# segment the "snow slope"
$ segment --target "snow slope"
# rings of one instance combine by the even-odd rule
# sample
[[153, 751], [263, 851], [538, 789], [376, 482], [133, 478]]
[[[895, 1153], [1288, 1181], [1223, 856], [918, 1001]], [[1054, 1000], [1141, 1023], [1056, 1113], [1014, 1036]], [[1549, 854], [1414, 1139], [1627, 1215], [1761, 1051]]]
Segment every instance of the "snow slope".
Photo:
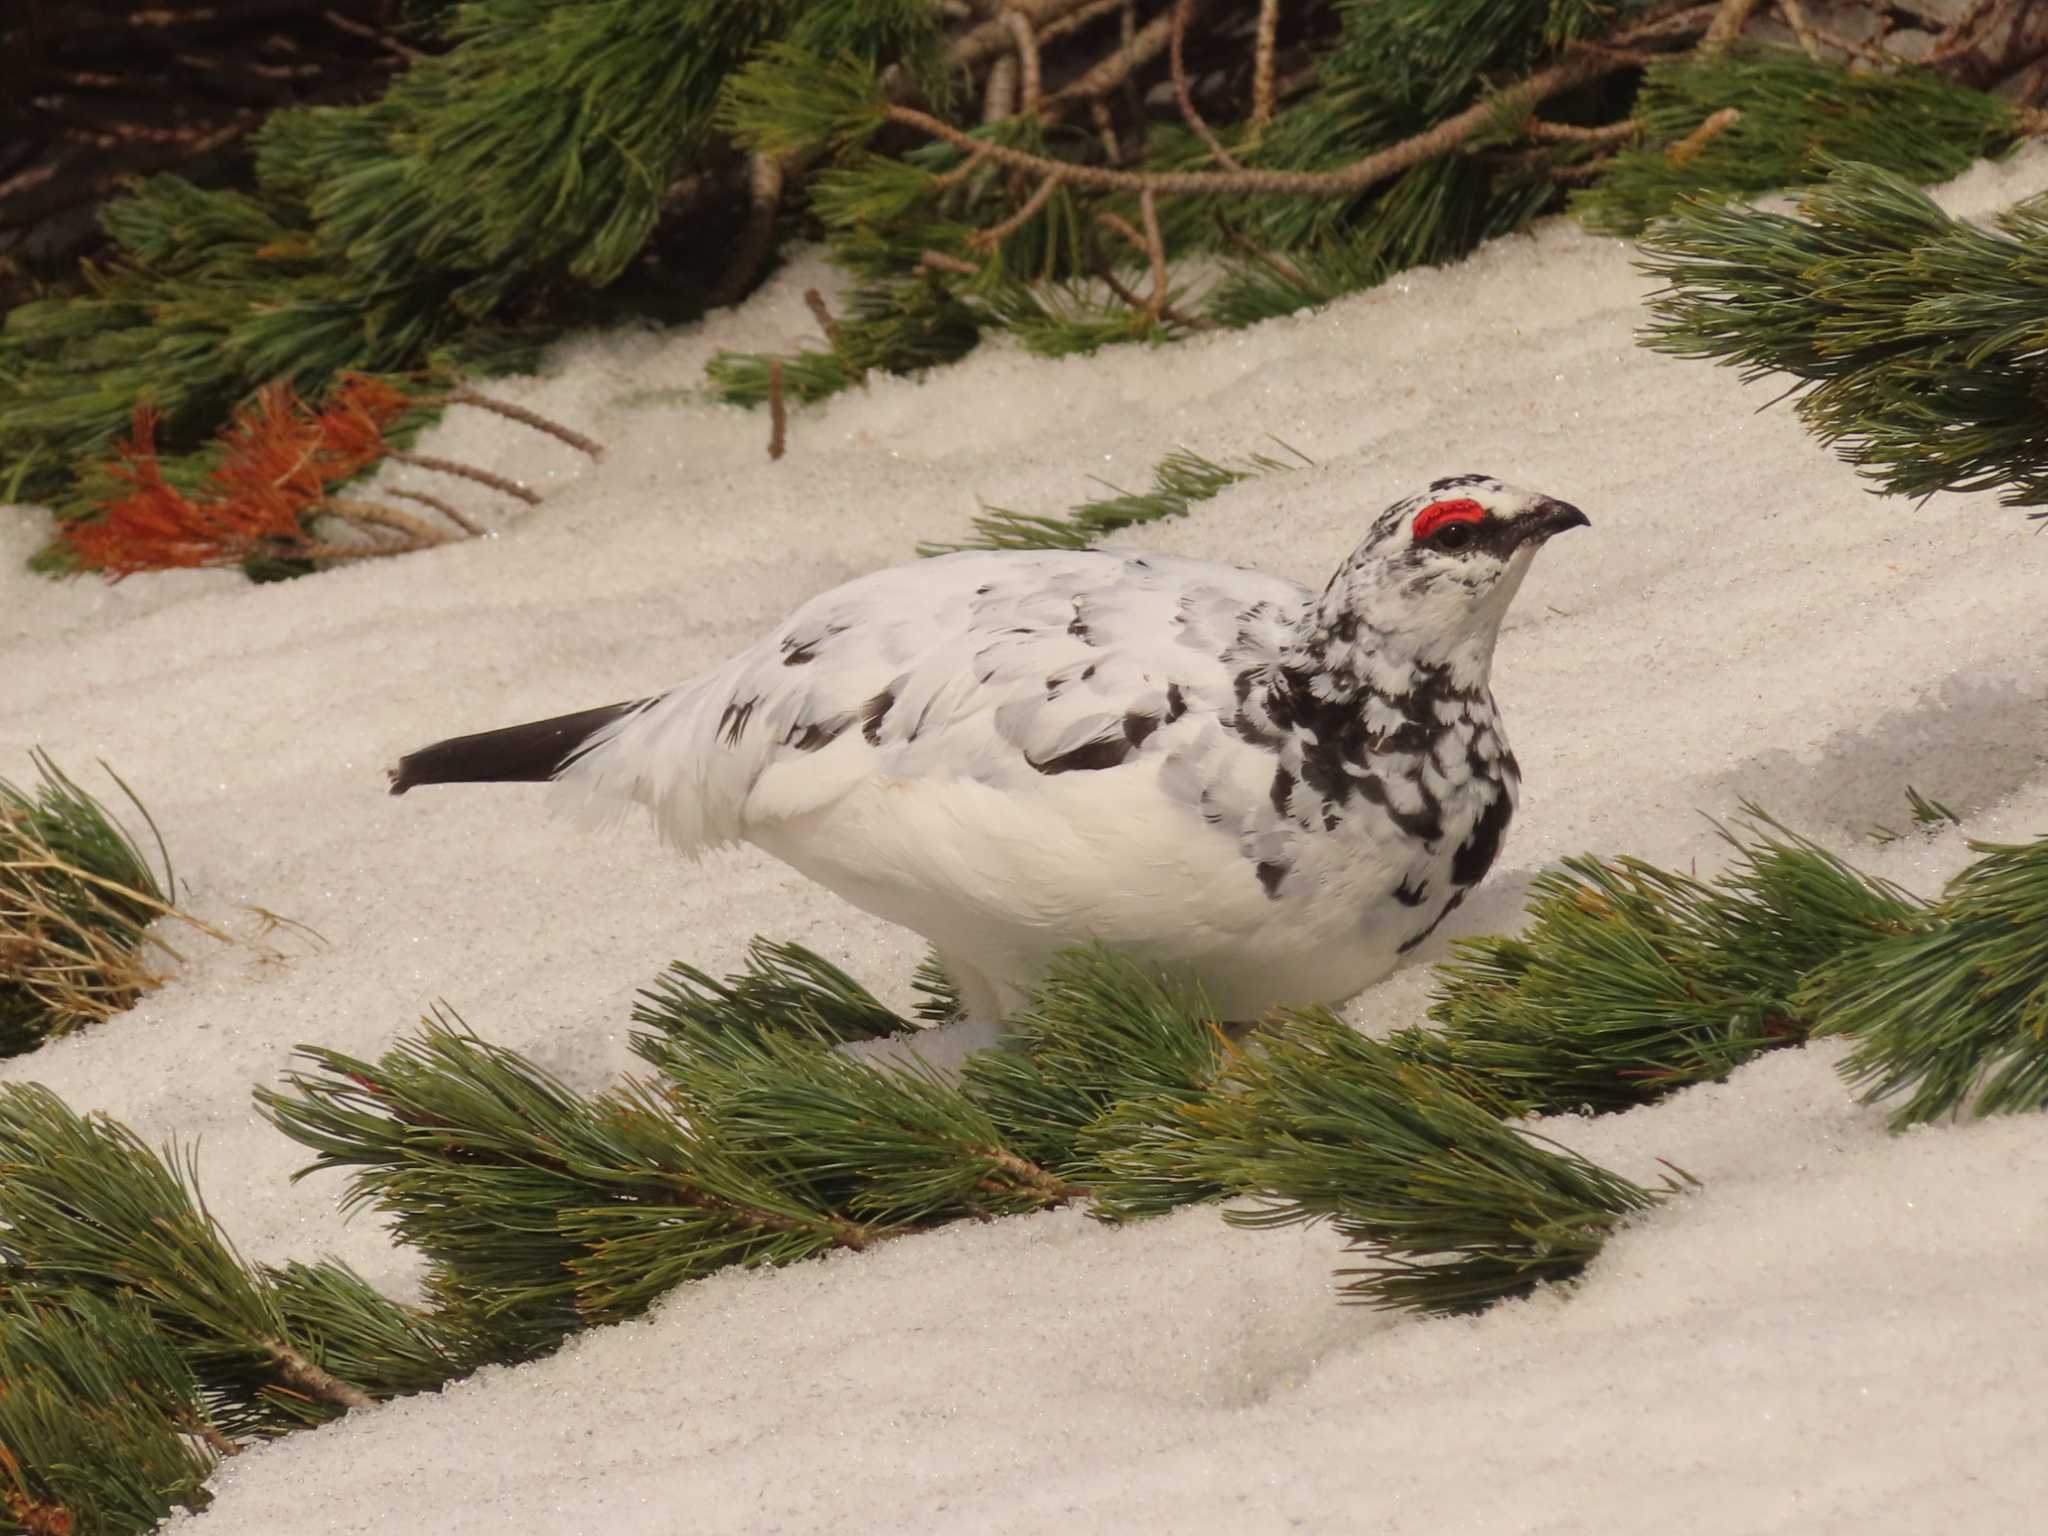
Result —
[[[674, 956], [723, 970], [756, 932], [807, 942], [899, 999], [922, 947], [749, 852], [681, 866], [638, 824], [595, 838], [548, 817], [531, 786], [384, 794], [382, 767], [428, 739], [642, 695], [710, 666], [810, 593], [965, 530], [976, 499], [1052, 513], [1086, 496], [1090, 474], [1132, 487], [1176, 443], [1231, 456], [1282, 437], [1320, 467], [1246, 484], [1127, 543], [1254, 564], [1319, 583], [1382, 504], [1437, 475], [1479, 469], [1571, 499], [1595, 524], [1542, 557], [1502, 641], [1496, 684], [1527, 786], [1502, 862], [1456, 931], [1512, 925], [1528, 878], [1555, 857], [1589, 848], [1709, 867], [1720, 855], [1707, 821], [1748, 795], [1878, 871], [1928, 891], [1968, 859], [1960, 833], [1873, 847], [1871, 823], [1901, 824], [1909, 782], [1962, 811], [1971, 836], [2018, 839], [2048, 831], [2048, 541], [1989, 496], [1879, 502], [1757, 385], [1634, 347], [1642, 287], [1625, 246], [1559, 222], [1318, 312], [1176, 346], [1046, 362], [999, 343], [924, 382], [882, 378], [792, 419], [788, 457], [767, 460], [765, 419], [701, 400], [701, 364], [715, 347], [790, 347], [814, 329], [800, 295], [832, 274], [799, 259], [743, 308], [671, 335], [608, 335], [563, 348], [543, 375], [492, 386], [606, 441], [601, 465], [489, 415], [456, 413], [424, 447], [535, 483], [543, 508], [497, 508], [499, 537], [272, 587], [213, 572], [52, 585], [20, 569], [48, 524], [27, 510], [0, 515], [0, 771], [21, 778], [36, 743], [92, 782], [103, 757], [147, 799], [202, 915], [253, 932], [257, 905], [312, 926], [327, 942], [274, 933], [285, 959], [194, 945], [182, 974], [124, 1018], [0, 1067], [159, 1138], [199, 1138], [207, 1198], [251, 1259], [337, 1254], [396, 1292], [417, 1274], [371, 1219], [341, 1220], [335, 1178], [286, 1183], [305, 1155], [253, 1115], [249, 1089], [278, 1078], [298, 1041], [374, 1055], [436, 1001], [585, 1089], [623, 1072], [631, 995]], [[579, 1336], [555, 1358], [356, 1415], [235, 1459], [194, 1536], [292, 1532], [1046, 1531], [1763, 1532], [2022, 1531], [2048, 1499], [2048, 1334], [2039, 1328], [2048, 1119], [1939, 1127], [1894, 1139], [1842, 1089], [1827, 1046], [1777, 1055], [1662, 1105], [1557, 1132], [1618, 1171], [1653, 1180], [1668, 1157], [1705, 1183], [1615, 1240], [1579, 1286], [1452, 1322], [1387, 1318], [1334, 1303], [1328, 1234], [1233, 1232], [1209, 1209], [1113, 1231], [1071, 1212], [970, 1227], [776, 1273], [730, 1273], [674, 1294], [645, 1321]], [[1947, 188], [1949, 206], [1977, 214], [2048, 186], [2039, 149]], [[1352, 1005], [1368, 1028], [1414, 1020], [1428, 977], [1412, 965]]]

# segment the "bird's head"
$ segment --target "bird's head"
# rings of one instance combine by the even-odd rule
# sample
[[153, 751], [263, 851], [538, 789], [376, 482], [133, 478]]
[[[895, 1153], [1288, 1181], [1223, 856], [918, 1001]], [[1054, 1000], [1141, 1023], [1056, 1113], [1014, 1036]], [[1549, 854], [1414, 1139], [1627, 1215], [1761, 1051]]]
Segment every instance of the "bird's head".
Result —
[[1507, 485], [1487, 475], [1467, 474], [1445, 478], [1388, 508], [1332, 579], [1317, 606], [1315, 622], [1331, 641], [1394, 661], [1403, 658], [1428, 667], [1446, 667], [1459, 685], [1482, 686], [1488, 673], [1499, 626], [1537, 551], [1556, 533], [1590, 524], [1586, 516], [1569, 503]]

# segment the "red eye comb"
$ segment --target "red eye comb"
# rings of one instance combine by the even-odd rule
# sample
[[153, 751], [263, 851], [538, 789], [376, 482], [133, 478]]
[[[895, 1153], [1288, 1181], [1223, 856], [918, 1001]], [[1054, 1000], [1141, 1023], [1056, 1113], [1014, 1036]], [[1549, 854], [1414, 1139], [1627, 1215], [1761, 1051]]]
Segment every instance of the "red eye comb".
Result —
[[1425, 539], [1446, 523], [1475, 523], [1484, 520], [1485, 510], [1475, 501], [1465, 497], [1431, 503], [1416, 515], [1411, 534], [1415, 540]]

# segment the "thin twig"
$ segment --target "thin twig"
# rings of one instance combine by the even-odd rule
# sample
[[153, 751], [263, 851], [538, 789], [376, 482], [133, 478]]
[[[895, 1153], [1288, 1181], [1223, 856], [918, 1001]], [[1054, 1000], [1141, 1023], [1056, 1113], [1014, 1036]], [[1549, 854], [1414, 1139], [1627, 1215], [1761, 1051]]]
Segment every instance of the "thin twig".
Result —
[[1076, 102], [1106, 95], [1130, 78], [1134, 71], [1158, 56], [1169, 46], [1172, 22], [1170, 15], [1162, 14], [1131, 34], [1122, 46], [1094, 67], [1047, 98], [1043, 115], [1048, 115]]
[[200, 1440], [223, 1459], [241, 1454], [244, 1447], [228, 1437], [215, 1425], [206, 1419], [192, 1415], [186, 1415], [179, 1420], [180, 1426], [187, 1433]]
[[1090, 24], [1101, 17], [1128, 5], [1128, 0], [1088, 0], [1080, 8], [1069, 15], [1038, 28], [1036, 34], [1040, 47]]
[[1740, 34], [1760, 0], [1721, 0], [1718, 9], [1697, 50], [1699, 58], [1710, 59], [1724, 53]]
[[305, 542], [292, 544], [287, 552], [289, 559], [329, 563], [399, 556], [439, 546], [449, 541], [442, 535], [429, 540], [417, 540], [406, 538], [381, 539], [363, 543]]
[[1710, 115], [1683, 140], [1671, 146], [1665, 153], [1669, 164], [1675, 167], [1684, 165], [1699, 154], [1717, 137], [1742, 118], [1741, 110], [1732, 106], [1722, 108]]
[[976, 1146], [969, 1149], [972, 1154], [985, 1158], [994, 1168], [1007, 1175], [1012, 1183], [1043, 1199], [1056, 1204], [1091, 1197], [1092, 1191], [1084, 1186], [1071, 1184], [1040, 1165], [997, 1147]]
[[1257, 244], [1228, 223], [1219, 212], [1217, 219], [1218, 228], [1229, 242], [1266, 266], [1291, 284], [1306, 291], [1313, 291], [1314, 286], [1298, 268], [1284, 257]]
[[1113, 166], [1122, 165], [1121, 148], [1111, 112], [1106, 101], [1097, 97], [1089, 103], [1090, 120], [1096, 128], [1102, 144], [1107, 163]]
[[1901, 65], [1901, 60], [1881, 47], [1841, 35], [1813, 23], [1808, 19], [1805, 32], [1817, 45], [1834, 49], [1849, 58], [1860, 58], [1888, 70], [1895, 70]]
[[961, 164], [948, 171], [934, 175], [931, 184], [934, 188], [948, 188], [958, 184], [974, 172], [984, 159], [987, 147], [986, 141], [976, 140], [976, 147]]
[[1021, 80], [1021, 95], [1020, 110], [1025, 113], [1036, 113], [1039, 104], [1041, 85], [1041, 64], [1038, 44], [1030, 22], [1023, 12], [1015, 9], [1005, 9], [1002, 18], [1015, 39]]
[[1121, 236], [1139, 252], [1149, 258], [1150, 253], [1144, 237], [1128, 220], [1110, 210], [1100, 210], [1095, 214], [1098, 221]]
[[[1204, 316], [1186, 314], [1165, 302], [1162, 286], [1163, 268], [1154, 266], [1154, 292], [1151, 298], [1142, 298], [1121, 281], [1107, 262], [1098, 262], [1095, 269], [1097, 275], [1123, 303], [1146, 314], [1154, 323], [1164, 320], [1191, 330], [1216, 329], [1216, 321]], [[1145, 236], [1118, 215], [1105, 210], [1097, 214], [1098, 220], [1114, 230], [1149, 258], [1154, 254]]]
[[1149, 188], [1141, 193], [1140, 203], [1148, 252], [1150, 259], [1153, 288], [1148, 307], [1154, 322], [1158, 321], [1167, 299], [1168, 285], [1166, 255], [1156, 210], [1156, 194]]
[[1133, 310], [1145, 310], [1145, 301], [1118, 278], [1107, 262], [1099, 259], [1095, 269], [1097, 275], [1119, 300]]
[[985, 81], [981, 122], [985, 125], [1001, 121], [1013, 115], [1015, 106], [1017, 64], [1015, 54], [1005, 54], [991, 66]]
[[359, 1388], [332, 1374], [282, 1340], [265, 1340], [264, 1349], [286, 1383], [315, 1398], [346, 1409], [373, 1407], [376, 1400]]
[[487, 528], [470, 517], [452, 504], [428, 493], [406, 489], [391, 489], [386, 494], [426, 505], [439, 512], [471, 536], [483, 536], [488, 532]]
[[820, 291], [814, 287], [806, 290], [803, 296], [805, 304], [815, 318], [828, 341], [836, 345], [840, 336], [840, 327]]
[[1129, 119], [1136, 125], [1140, 147], [1139, 160], [1144, 159], [1145, 127], [1146, 119], [1142, 96], [1136, 83], [1135, 72], [1139, 64], [1136, 8], [1134, 0], [1126, 0], [1119, 14], [1119, 54], [1124, 72], [1118, 85]]
[[1172, 13], [1169, 53], [1170, 71], [1182, 117], [1209, 149], [1213, 158], [1231, 170], [1243, 170], [1241, 163], [1231, 156], [1195, 107], [1185, 68], [1184, 53], [1184, 38], [1186, 27], [1199, 0], [1176, 0]]
[[1566, 45], [1571, 52], [1605, 61], [1615, 68], [1643, 68], [1659, 62], [1662, 55], [1648, 50], [1615, 46], [1603, 43], [1583, 40], [1572, 40]]
[[1262, 0], [1256, 29], [1253, 86], [1253, 102], [1250, 123], [1255, 137], [1271, 120], [1275, 98], [1275, 55], [1278, 15], [1278, 0]]
[[[950, 45], [948, 62], [956, 68], [971, 68], [1002, 53], [1013, 46], [1014, 40], [1006, 21], [999, 15], [975, 28]], [[1006, 0], [1005, 9], [1023, 13], [1037, 29], [1043, 30], [1053, 21], [1084, 8], [1089, 0]]]
[[837, 1246], [861, 1252], [875, 1242], [910, 1233], [912, 1227], [884, 1228], [869, 1227], [848, 1218], [829, 1215], [817, 1220], [752, 1207], [707, 1192], [685, 1176], [675, 1175], [665, 1180], [665, 1189], [675, 1204], [711, 1212], [756, 1231], [783, 1233], [812, 1233], [823, 1227]]
[[1599, 154], [1588, 160], [1567, 164], [1546, 163], [1541, 166], [1543, 173], [1551, 180], [1560, 184], [1575, 185], [1591, 183], [1604, 174], [1613, 156], [1611, 152]]
[[445, 542], [449, 536], [418, 518], [399, 510], [354, 498], [329, 496], [319, 504], [321, 508], [359, 527], [379, 527], [394, 530], [412, 541]]
[[332, 9], [322, 11], [323, 19], [340, 30], [371, 41], [407, 62], [417, 62], [427, 57], [422, 51], [412, 47], [372, 26], [355, 20]]
[[1585, 126], [1531, 119], [1524, 126], [1524, 132], [1530, 138], [1544, 142], [1606, 144], [1629, 141], [1642, 133], [1642, 124], [1638, 119], [1629, 118], [1605, 125]]
[[[1070, 183], [1115, 193], [1239, 193], [1280, 193], [1320, 198], [1335, 193], [1356, 193], [1457, 148], [1468, 137], [1508, 117], [1519, 117], [1544, 100], [1623, 69], [1637, 57], [1610, 50], [1578, 49], [1552, 66], [1481, 100], [1431, 129], [1336, 170], [1115, 170], [1109, 166], [1077, 166], [977, 139], [951, 124], [906, 106], [891, 106], [886, 117], [967, 150], [984, 144], [988, 160], [1041, 175], [1061, 172]], [[1693, 6], [1622, 35], [1631, 41], [1682, 37], [1704, 22], [1713, 6]]]
[[1057, 173], [1044, 178], [1027, 201], [1010, 216], [994, 226], [975, 231], [968, 238], [968, 243], [977, 250], [990, 251], [1035, 216], [1049, 201], [1062, 179]]
[[787, 414], [784, 391], [783, 365], [780, 359], [770, 359], [768, 373], [768, 401], [770, 409], [771, 433], [768, 445], [768, 455], [773, 462], [783, 456], [786, 446]]
[[1823, 62], [1822, 45], [1813, 30], [1800, 0], [1778, 0], [1777, 7], [1798, 42], [1809, 58], [1817, 62]]
[[393, 461], [432, 471], [466, 478], [522, 500], [531, 505], [539, 505], [542, 499], [538, 494], [518, 483], [482, 469], [445, 459], [414, 454], [406, 451], [392, 450], [388, 455]]
[[465, 404], [489, 411], [554, 437], [594, 459], [602, 458], [604, 446], [579, 432], [555, 422], [526, 407], [483, 395], [467, 386], [459, 386], [443, 397], [447, 402]]
[[919, 265], [926, 268], [947, 271], [967, 276], [978, 276], [981, 270], [979, 266], [965, 260], [940, 251], [927, 249], [920, 256]]
[[2001, 0], [1974, 0], [1973, 4], [1935, 38], [1928, 52], [1921, 60], [1922, 66], [1944, 61], [1952, 55], [1966, 51], [1978, 41], [1979, 25], [1991, 11], [1999, 7]]

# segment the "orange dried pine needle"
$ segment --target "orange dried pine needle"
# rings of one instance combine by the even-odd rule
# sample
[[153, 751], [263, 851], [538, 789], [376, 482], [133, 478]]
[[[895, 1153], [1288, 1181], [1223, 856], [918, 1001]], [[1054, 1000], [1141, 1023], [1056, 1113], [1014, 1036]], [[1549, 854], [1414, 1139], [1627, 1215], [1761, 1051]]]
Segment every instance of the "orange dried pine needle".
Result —
[[116, 580], [139, 571], [238, 564], [260, 554], [287, 557], [309, 544], [304, 519], [322, 503], [329, 488], [369, 467], [390, 451], [383, 432], [410, 406], [407, 397], [388, 383], [349, 374], [318, 413], [307, 406], [284, 380], [264, 387], [223, 434], [224, 453], [201, 494], [187, 495], [164, 479], [154, 444], [155, 414], [148, 406], [137, 406], [131, 439], [118, 449], [120, 462], [111, 473], [127, 490], [103, 504], [98, 519], [71, 524], [64, 536], [83, 565]]

